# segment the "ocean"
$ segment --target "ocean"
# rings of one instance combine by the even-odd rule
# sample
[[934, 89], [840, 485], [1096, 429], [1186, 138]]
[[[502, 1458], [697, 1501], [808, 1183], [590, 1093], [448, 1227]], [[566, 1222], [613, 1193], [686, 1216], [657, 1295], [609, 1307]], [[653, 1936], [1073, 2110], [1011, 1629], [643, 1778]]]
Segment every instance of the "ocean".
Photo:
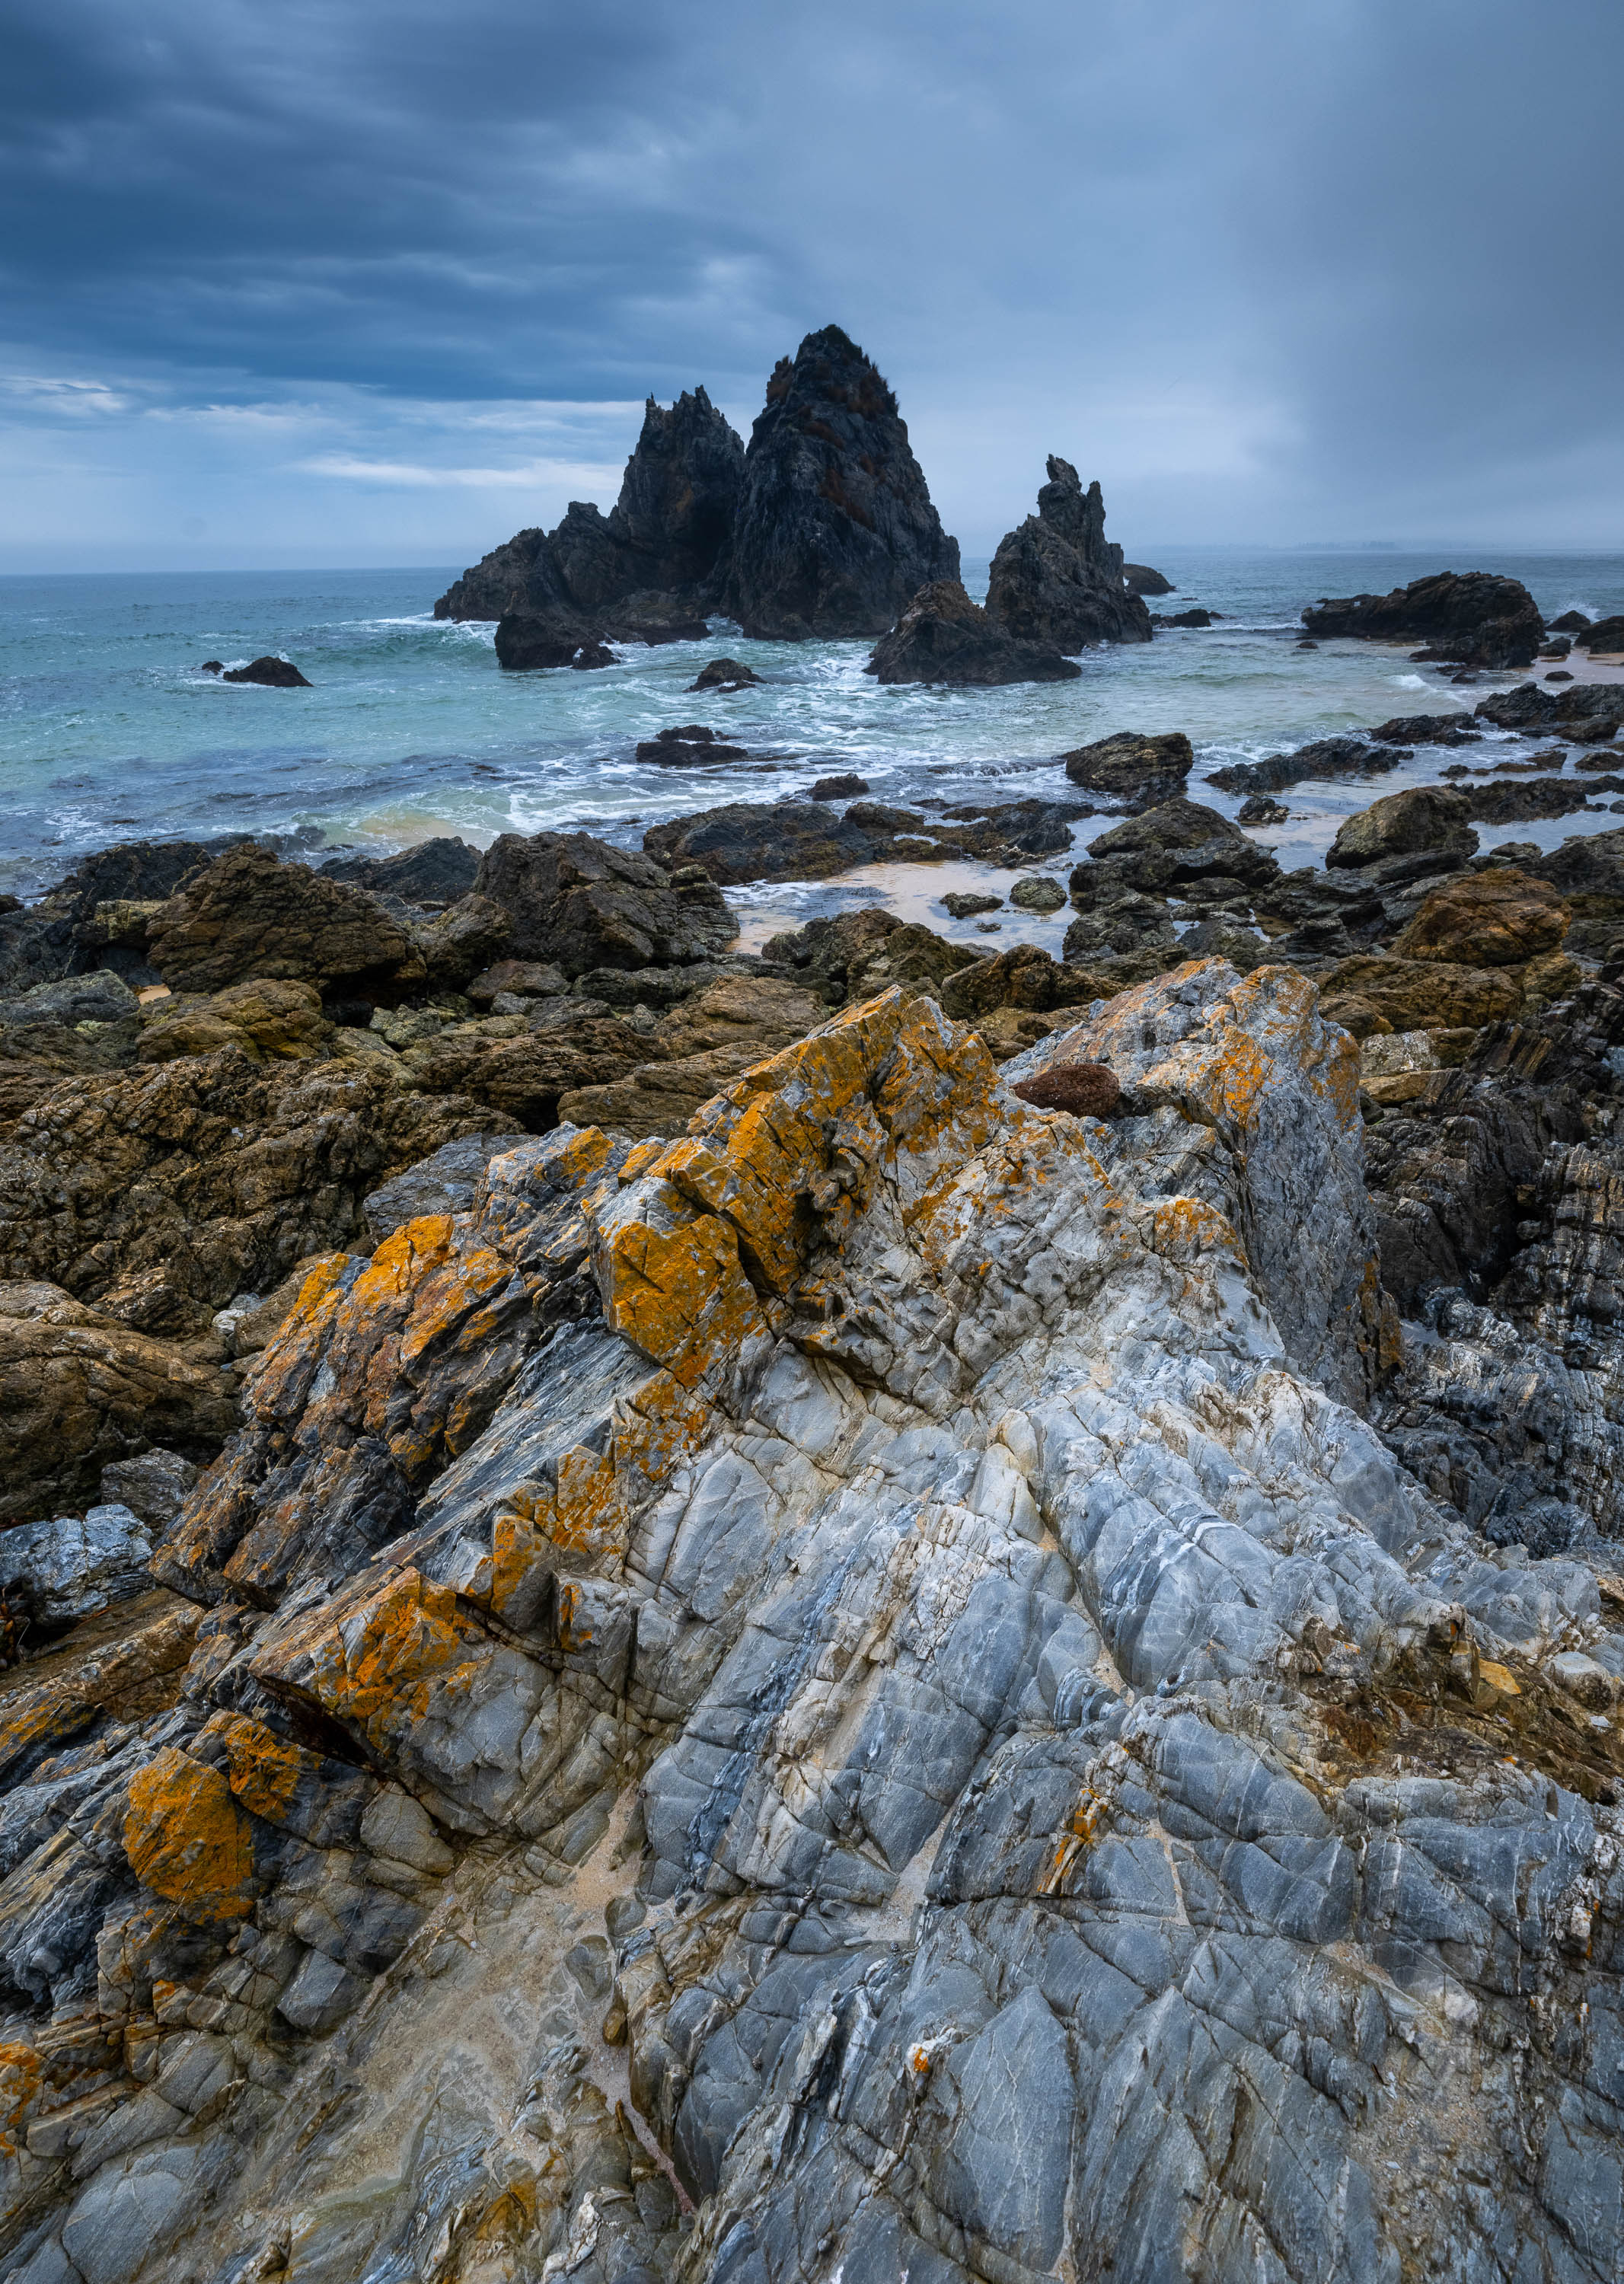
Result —
[[[863, 672], [868, 643], [749, 643], [720, 620], [706, 643], [628, 648], [605, 670], [505, 675], [496, 663], [492, 627], [435, 622], [431, 606], [460, 568], [79, 575], [0, 580], [0, 889], [36, 896], [86, 851], [129, 838], [255, 833], [312, 861], [340, 848], [384, 853], [435, 833], [483, 844], [501, 832], [579, 826], [631, 847], [659, 819], [730, 801], [767, 802], [806, 790], [819, 774], [854, 770], [887, 802], [1074, 796], [1057, 756], [1119, 729], [1185, 730], [1198, 750], [1189, 793], [1232, 816], [1238, 802], [1201, 784], [1206, 770], [1411, 712], [1462, 708], [1526, 676], [1487, 675], [1464, 689], [1397, 650], [1346, 640], [1297, 650], [1300, 610], [1319, 596], [1382, 591], [1441, 568], [1489, 568], [1523, 579], [1550, 616], [1575, 606], [1595, 616], [1624, 609], [1624, 555], [1520, 555], [1190, 549], [1156, 558], [1178, 592], [1151, 606], [1163, 614], [1200, 604], [1223, 615], [1215, 627], [1084, 653], [1080, 681], [982, 692], [881, 687]], [[949, 887], [1008, 888], [1010, 875], [961, 865], [886, 867], [832, 881], [733, 889], [746, 946], [815, 912], [880, 901], [956, 937], [977, 933], [939, 910]], [[1256, 834], [1287, 866], [1318, 861], [1342, 817], [1407, 783], [1432, 780], [1448, 755], [1425, 751], [1380, 780], [1301, 785], [1285, 794], [1292, 821]], [[751, 749], [751, 763], [704, 770], [639, 766], [633, 747], [664, 727], [698, 720]], [[290, 656], [315, 686], [293, 692], [223, 684], [196, 670], [207, 657], [235, 664], [268, 651]], [[1549, 845], [1620, 822], [1604, 803], [1596, 813], [1479, 832], [1485, 848], [1511, 839]], [[689, 692], [700, 665], [721, 653], [746, 661], [762, 684], [732, 696]], [[1066, 920], [1018, 913], [1002, 924], [1022, 939], [1057, 944]], [[971, 592], [985, 592], [986, 563], [965, 566]]]

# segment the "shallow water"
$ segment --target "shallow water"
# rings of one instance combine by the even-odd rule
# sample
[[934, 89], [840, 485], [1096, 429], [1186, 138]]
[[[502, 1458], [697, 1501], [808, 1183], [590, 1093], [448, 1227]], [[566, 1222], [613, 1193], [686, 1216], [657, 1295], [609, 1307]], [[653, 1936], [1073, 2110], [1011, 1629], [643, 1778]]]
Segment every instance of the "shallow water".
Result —
[[[34, 895], [90, 849], [142, 835], [273, 833], [312, 851], [345, 845], [383, 851], [441, 831], [482, 844], [501, 831], [582, 825], [633, 846], [658, 818], [730, 800], [767, 801], [800, 791], [832, 769], [856, 770], [885, 801], [1068, 794], [1058, 755], [1120, 728], [1185, 729], [1198, 751], [1189, 791], [1230, 815], [1238, 804], [1201, 784], [1206, 770], [1412, 711], [1463, 708], [1522, 676], [1485, 676], [1469, 690], [1387, 648], [1342, 641], [1297, 650], [1298, 613], [1317, 596], [1386, 589], [1444, 567], [1439, 556], [1190, 550], [1161, 558], [1179, 592], [1152, 606], [1164, 614], [1199, 602], [1224, 614], [1217, 627], [1086, 653], [1079, 682], [983, 692], [882, 688], [862, 672], [867, 643], [750, 644], [720, 621], [705, 644], [627, 649], [604, 671], [504, 676], [495, 661], [492, 628], [434, 622], [431, 605], [457, 570], [87, 575], [0, 581], [0, 887]], [[751, 939], [811, 912], [884, 897], [952, 935], [978, 938], [974, 923], [949, 923], [934, 904], [948, 886], [1010, 884], [980, 868], [903, 867], [841, 881], [730, 891]], [[1424, 751], [1387, 778], [1292, 788], [1291, 823], [1260, 834], [1287, 865], [1316, 860], [1344, 816], [1406, 783], [1431, 780], [1448, 755]], [[1624, 609], [1624, 556], [1552, 554], [1461, 560], [1523, 578], [1548, 613]], [[753, 750], [752, 764], [679, 771], [638, 766], [633, 747], [665, 726], [703, 720]], [[223, 684], [195, 670], [205, 657], [238, 664], [267, 650], [293, 657], [316, 686], [294, 692]], [[704, 661], [724, 652], [750, 662], [763, 685], [730, 696], [687, 692]], [[1604, 806], [1597, 814], [1480, 832], [1483, 842], [1560, 840], [1620, 822]], [[1005, 940], [1058, 941], [1066, 919], [1003, 914]]]

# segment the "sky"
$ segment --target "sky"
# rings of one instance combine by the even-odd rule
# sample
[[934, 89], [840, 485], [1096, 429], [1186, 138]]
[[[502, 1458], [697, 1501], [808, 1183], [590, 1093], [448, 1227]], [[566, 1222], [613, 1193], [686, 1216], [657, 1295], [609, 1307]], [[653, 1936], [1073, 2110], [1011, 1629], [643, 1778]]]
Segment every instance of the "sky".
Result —
[[0, 572], [462, 563], [578, 497], [612, 503], [644, 400], [702, 382], [746, 436], [773, 361], [824, 323], [844, 325], [891, 379], [943, 520], [973, 558], [1029, 511], [1050, 450], [1103, 481], [1110, 535], [1142, 560], [1160, 544], [1396, 542], [1624, 550], [1624, 168], [1618, 158], [1624, 14], [1611, 0], [1128, 0], [598, 1], [446, 0], [0, 0]]

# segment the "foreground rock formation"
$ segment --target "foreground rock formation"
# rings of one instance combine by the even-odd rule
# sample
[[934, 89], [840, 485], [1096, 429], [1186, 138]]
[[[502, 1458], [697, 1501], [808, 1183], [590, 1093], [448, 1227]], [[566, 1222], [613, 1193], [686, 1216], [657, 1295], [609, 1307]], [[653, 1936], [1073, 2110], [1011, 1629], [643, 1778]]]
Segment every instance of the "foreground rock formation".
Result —
[[[317, 1264], [251, 1379], [249, 1420], [154, 1553], [162, 1590], [1, 1698], [5, 2262], [30, 2284], [246, 2279], [880, 2279], [1612, 2277], [1620, 2260], [1620, 1749], [1609, 1708], [1624, 1670], [1623, 1588], [1586, 1560], [1491, 1559], [1464, 1516], [1401, 1467], [1359, 1411], [1398, 1358], [1364, 1180], [1359, 1050], [1292, 970], [1189, 961], [998, 1072], [975, 1037], [900, 987], [844, 1013], [723, 1090], [673, 1143], [566, 1128], [493, 1157], [469, 1202]], [[1120, 1088], [1109, 1124], [1027, 1107], [1007, 1082], [1105, 1063]]]
[[1097, 642], [1148, 642], [1153, 636], [1147, 606], [1125, 580], [1122, 550], [1104, 539], [1105, 509], [1097, 481], [1084, 492], [1075, 467], [1052, 455], [1047, 461], [1048, 480], [1038, 493], [1038, 512], [1003, 537], [992, 562], [986, 607], [988, 615], [1018, 640], [1045, 644], [1068, 653]]

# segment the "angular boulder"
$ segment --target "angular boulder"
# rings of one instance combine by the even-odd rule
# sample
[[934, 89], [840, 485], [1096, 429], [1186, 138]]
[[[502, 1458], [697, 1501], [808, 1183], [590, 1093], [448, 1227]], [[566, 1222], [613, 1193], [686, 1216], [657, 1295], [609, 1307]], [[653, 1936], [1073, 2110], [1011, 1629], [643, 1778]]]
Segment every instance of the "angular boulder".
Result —
[[246, 843], [228, 852], [173, 894], [150, 931], [151, 958], [171, 989], [207, 993], [253, 979], [308, 982], [323, 991], [399, 991], [425, 974], [421, 957], [403, 927], [371, 896]]
[[1150, 567], [1125, 562], [1122, 567], [1124, 581], [1130, 592], [1141, 597], [1161, 596], [1176, 592], [1176, 588], [1159, 571]]
[[1414, 787], [1384, 798], [1347, 820], [1339, 830], [1324, 861], [1332, 869], [1362, 868], [1389, 858], [1415, 856], [1464, 859], [1477, 851], [1478, 837], [1468, 822], [1472, 809], [1464, 794], [1441, 788]]
[[297, 668], [286, 660], [273, 655], [263, 655], [238, 669], [224, 670], [220, 677], [223, 681], [238, 684], [250, 684], [276, 688], [310, 687], [308, 681]]
[[1068, 779], [1086, 789], [1127, 803], [1134, 810], [1143, 810], [1181, 795], [1195, 755], [1189, 738], [1183, 732], [1149, 734], [1124, 731], [1061, 755]]
[[944, 533], [890, 387], [865, 354], [836, 325], [805, 336], [794, 357], [780, 359], [768, 384], [766, 406], [753, 426], [747, 450], [722, 606], [752, 637], [786, 640], [884, 635], [923, 585], [959, 577], [958, 544]]
[[885, 684], [939, 684], [952, 686], [993, 686], [1024, 681], [1052, 682], [1079, 677], [1081, 669], [1049, 645], [1018, 641], [1001, 630], [969, 597], [959, 581], [938, 581], [920, 590], [873, 652], [863, 670]]
[[495, 841], [481, 860], [475, 893], [508, 915], [508, 955], [523, 960], [554, 963], [572, 978], [597, 967], [629, 969], [688, 963], [710, 957], [734, 941], [738, 927], [717, 889], [706, 879], [675, 883], [667, 871], [649, 856], [621, 849], [584, 833], [504, 835]]
[[1103, 497], [1097, 481], [1085, 493], [1074, 466], [1054, 455], [1047, 460], [1048, 481], [1038, 493], [1038, 512], [1003, 538], [992, 562], [986, 608], [988, 616], [1011, 637], [1072, 653], [1093, 643], [1150, 641], [1153, 635], [1146, 605], [1125, 584], [1121, 549], [1105, 541]]
[[1516, 966], [1559, 949], [1571, 922], [1571, 908], [1548, 884], [1513, 868], [1497, 869], [1462, 876], [1433, 891], [1390, 947], [1394, 957], [1406, 959], [1448, 961], [1481, 968]]

